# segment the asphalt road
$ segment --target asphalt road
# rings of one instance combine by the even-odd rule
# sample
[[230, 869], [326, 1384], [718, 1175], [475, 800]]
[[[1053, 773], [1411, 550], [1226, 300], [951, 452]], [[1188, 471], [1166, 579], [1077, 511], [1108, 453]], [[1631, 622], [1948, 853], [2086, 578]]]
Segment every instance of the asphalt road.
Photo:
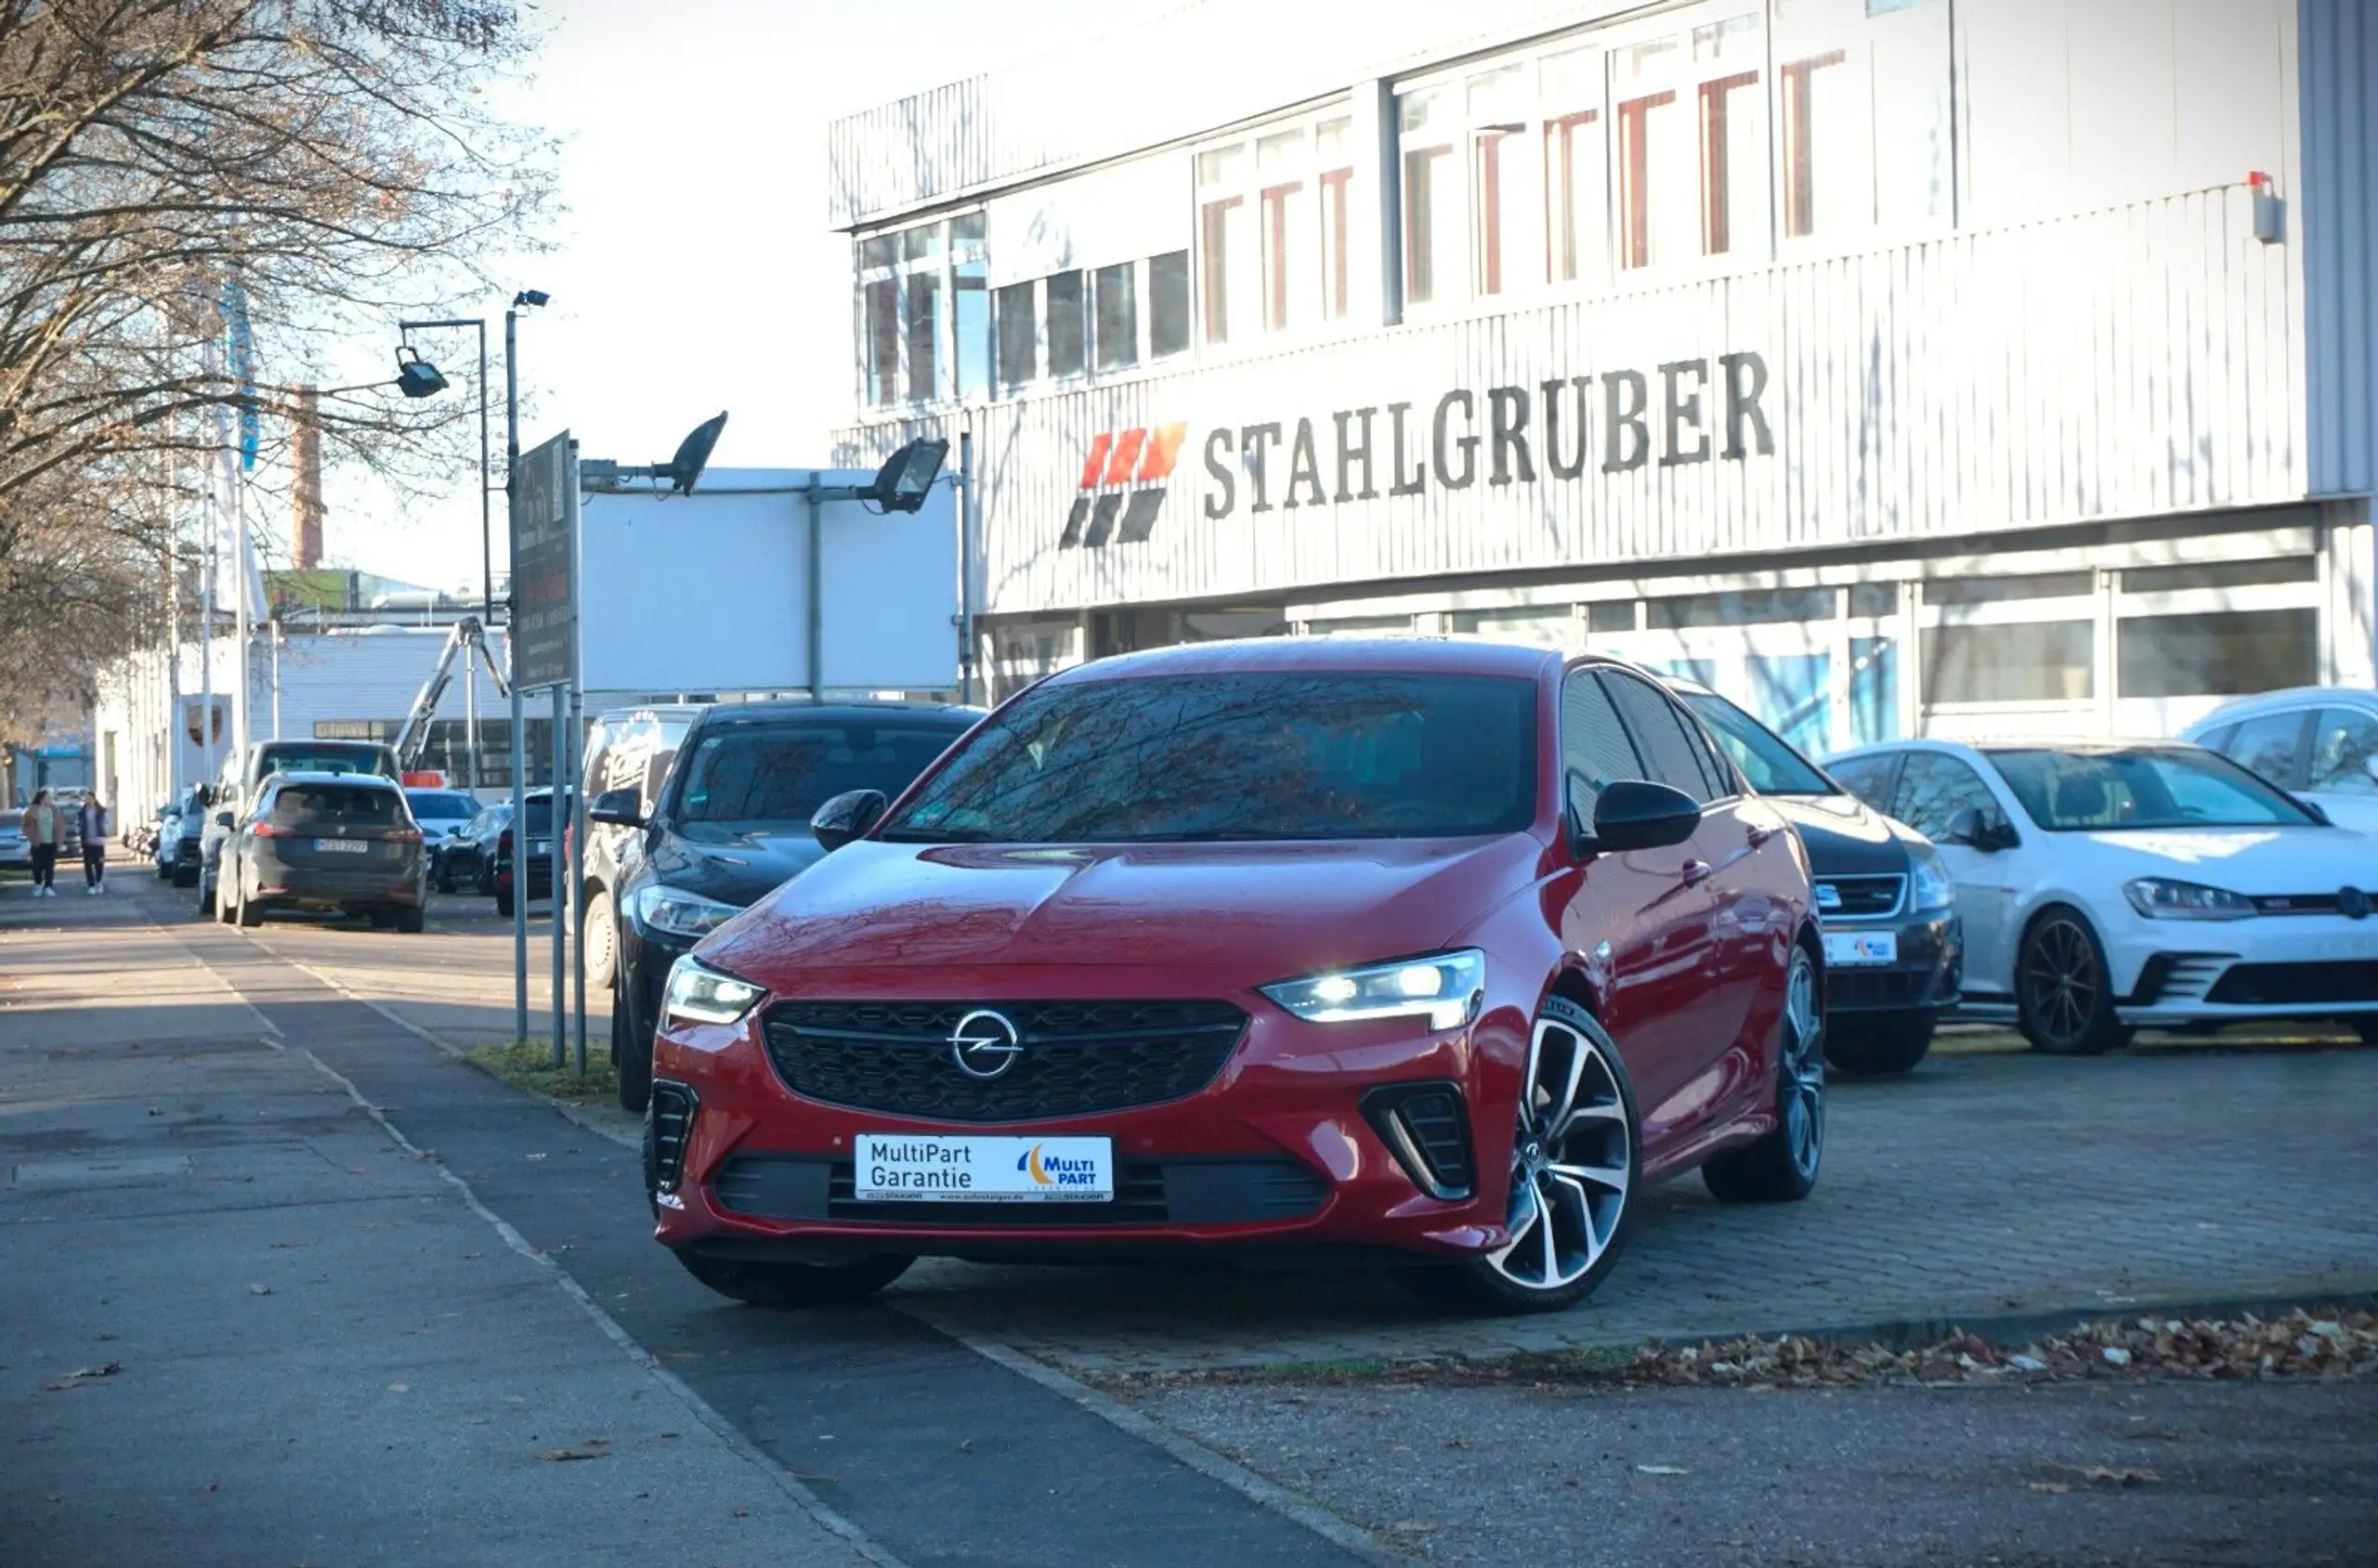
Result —
[[[629, 1150], [479, 1074], [353, 995], [417, 993], [456, 1030], [483, 1026], [488, 933], [425, 936], [276, 926], [263, 940], [189, 919], [154, 889], [124, 885], [104, 899], [0, 905], [0, 1321], [11, 1326], [0, 1356], [0, 1563], [573, 1562], [660, 1556], [691, 1563], [1085, 1564], [1346, 1563], [1406, 1552], [1442, 1561], [2211, 1563], [2370, 1561], [2378, 1418], [2371, 1387], [1542, 1395], [1516, 1390], [1201, 1388], [1145, 1398], [1143, 1428], [1121, 1429], [1029, 1362], [985, 1353], [890, 1305], [788, 1315], [720, 1303], [654, 1247]], [[2068, 1466], [2152, 1468], [2157, 1479], [2108, 1489]]]

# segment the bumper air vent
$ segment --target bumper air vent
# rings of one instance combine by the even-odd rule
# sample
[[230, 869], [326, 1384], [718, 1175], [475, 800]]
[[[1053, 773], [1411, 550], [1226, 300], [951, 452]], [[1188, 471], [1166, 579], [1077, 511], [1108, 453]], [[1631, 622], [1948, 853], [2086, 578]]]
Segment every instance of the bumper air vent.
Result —
[[651, 1087], [649, 1105], [655, 1180], [658, 1191], [674, 1191], [682, 1173], [686, 1148], [699, 1102], [690, 1087], [672, 1082], [657, 1081]]
[[1418, 1188], [1431, 1197], [1450, 1202], [1470, 1197], [1475, 1187], [1475, 1170], [1466, 1103], [1458, 1087], [1446, 1082], [1392, 1086], [1372, 1091], [1363, 1102], [1365, 1116]]

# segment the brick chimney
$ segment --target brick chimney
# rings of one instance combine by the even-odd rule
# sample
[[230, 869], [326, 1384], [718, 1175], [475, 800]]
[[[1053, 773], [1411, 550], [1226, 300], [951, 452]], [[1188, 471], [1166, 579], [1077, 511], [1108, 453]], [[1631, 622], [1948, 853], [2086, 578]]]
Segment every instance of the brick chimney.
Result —
[[294, 470], [292, 536], [296, 568], [304, 571], [319, 568], [322, 562], [324, 516], [320, 434], [318, 417], [319, 389], [306, 386], [297, 393], [298, 410], [293, 431], [293, 462]]

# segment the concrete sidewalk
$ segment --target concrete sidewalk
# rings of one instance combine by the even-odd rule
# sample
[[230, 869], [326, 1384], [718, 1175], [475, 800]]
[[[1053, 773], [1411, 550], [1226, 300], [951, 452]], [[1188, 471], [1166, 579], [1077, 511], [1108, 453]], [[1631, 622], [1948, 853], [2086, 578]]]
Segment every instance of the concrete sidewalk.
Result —
[[688, 1563], [836, 1564], [861, 1561], [787, 1490], [784, 1475], [630, 1352], [432, 1164], [407, 1151], [298, 1040], [285, 1040], [128, 896], [0, 902], [0, 1428], [9, 1434], [0, 1483], [0, 1562], [34, 1564], [583, 1563], [661, 1555]]

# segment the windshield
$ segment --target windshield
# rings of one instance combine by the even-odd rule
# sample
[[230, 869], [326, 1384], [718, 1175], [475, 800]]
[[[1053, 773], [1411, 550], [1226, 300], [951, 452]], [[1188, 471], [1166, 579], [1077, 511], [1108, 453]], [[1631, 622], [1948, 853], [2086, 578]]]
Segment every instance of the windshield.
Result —
[[259, 762], [259, 777], [281, 772], [365, 773], [395, 777], [387, 765], [385, 750], [375, 745], [320, 742], [295, 745], [277, 744], [266, 747]]
[[1337, 672], [1300, 672], [1078, 681], [1037, 687], [973, 734], [957, 757], [885, 824], [886, 839], [1035, 843], [1430, 838], [1496, 834], [1523, 830], [1536, 815], [1536, 686], [1511, 678]]
[[416, 820], [467, 820], [477, 814], [477, 804], [472, 797], [461, 793], [439, 791], [407, 791], [407, 798]]
[[865, 788], [896, 797], [963, 732], [962, 726], [896, 719], [728, 721], [704, 732], [694, 751], [673, 809], [676, 826], [729, 832], [804, 828], [819, 805], [836, 794]]
[[1718, 744], [1757, 791], [1770, 795], [1825, 796], [1843, 791], [1783, 739], [1728, 699], [1711, 693], [1682, 693], [1683, 701], [1712, 733]]
[[2311, 825], [2317, 820], [2295, 801], [2223, 756], [2191, 748], [2103, 751], [2071, 751], [2044, 749], [1993, 750], [1988, 754], [2035, 823], [2048, 831], [2136, 830], [2203, 827], [2262, 827]]

